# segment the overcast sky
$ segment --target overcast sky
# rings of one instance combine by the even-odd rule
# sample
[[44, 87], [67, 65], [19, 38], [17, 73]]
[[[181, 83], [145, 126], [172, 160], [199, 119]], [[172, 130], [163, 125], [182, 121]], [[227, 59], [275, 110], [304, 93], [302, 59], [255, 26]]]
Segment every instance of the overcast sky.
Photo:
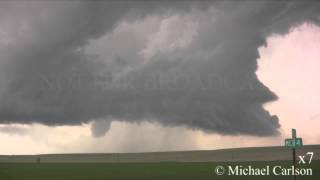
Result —
[[306, 144], [320, 144], [320, 135], [315, 128], [319, 125], [320, 115], [319, 77], [320, 57], [320, 3], [296, 1], [289, 2], [221, 1], [208, 2], [180, 1], [161, 3], [154, 1], [60, 1], [56, 2], [50, 1], [2, 1], [0, 5], [0, 141], [7, 145], [0, 149], [1, 154], [67, 153], [76, 152], [132, 152], [226, 148], [252, 146], [281, 145], [285, 137], [290, 136], [291, 127], [296, 128]]

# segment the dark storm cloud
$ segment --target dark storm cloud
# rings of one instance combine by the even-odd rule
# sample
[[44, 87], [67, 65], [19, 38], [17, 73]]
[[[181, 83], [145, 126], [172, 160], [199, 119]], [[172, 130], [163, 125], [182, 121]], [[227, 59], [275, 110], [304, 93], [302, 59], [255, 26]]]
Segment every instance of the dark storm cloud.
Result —
[[[213, 25], [202, 22], [203, 28], [198, 29], [198, 35], [182, 55], [172, 56], [164, 54], [155, 55], [148, 61], [141, 63], [132, 70], [116, 77], [117, 71], [132, 65], [129, 59], [118, 58], [111, 64], [98, 61], [96, 56], [88, 56], [82, 49], [92, 39], [96, 39], [111, 32], [114, 27], [125, 19], [129, 20], [142, 19], [149, 14], [159, 14], [170, 11], [183, 14], [193, 13], [192, 8], [207, 10], [203, 5], [192, 2], [168, 3], [142, 3], [131, 1], [112, 2], [104, 1], [92, 2], [77, 1], [52, 3], [36, 1], [30, 4], [20, 6], [18, 1], [13, 5], [9, 3], [3, 6], [13, 9], [3, 14], [1, 20], [11, 23], [16, 19], [22, 21], [15, 26], [23, 32], [10, 44], [1, 46], [1, 62], [7, 62], [2, 73], [9, 74], [5, 82], [1, 82], [1, 90], [0, 123], [31, 123], [36, 122], [50, 125], [81, 124], [97, 119], [106, 118], [110, 126], [109, 119], [129, 122], [156, 121], [164, 125], [173, 126], [185, 125], [191, 128], [224, 134], [247, 134], [263, 136], [276, 134], [280, 125], [276, 116], [271, 115], [261, 106], [265, 103], [277, 99], [275, 95], [257, 79], [256, 74], [258, 53], [257, 48], [265, 44], [266, 37], [272, 33], [285, 33], [290, 27], [305, 21], [319, 21], [320, 4], [313, 2], [287, 2], [255, 3], [251, 1], [240, 3], [229, 1], [215, 2], [215, 21]], [[94, 123], [93, 134], [100, 137], [108, 128], [100, 128], [104, 123]], [[205, 58], [196, 54], [200, 52], [213, 54]]]

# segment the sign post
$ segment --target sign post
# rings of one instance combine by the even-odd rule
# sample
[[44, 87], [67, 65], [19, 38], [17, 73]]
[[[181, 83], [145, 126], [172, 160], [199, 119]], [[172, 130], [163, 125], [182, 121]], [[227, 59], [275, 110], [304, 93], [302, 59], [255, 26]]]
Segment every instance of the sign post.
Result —
[[[292, 149], [293, 161], [293, 168], [295, 172], [296, 166], [296, 148], [299, 148], [303, 146], [302, 138], [297, 138], [296, 135], [296, 129], [292, 129], [292, 138], [288, 139], [285, 139], [285, 147]], [[296, 176], [294, 173], [294, 180], [296, 180]]]

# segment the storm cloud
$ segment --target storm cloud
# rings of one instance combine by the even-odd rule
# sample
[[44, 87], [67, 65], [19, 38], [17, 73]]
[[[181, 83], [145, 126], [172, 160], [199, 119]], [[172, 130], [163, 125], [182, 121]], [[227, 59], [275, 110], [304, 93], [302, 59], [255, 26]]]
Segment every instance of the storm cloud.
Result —
[[187, 126], [188, 128], [223, 134], [244, 134], [262, 136], [276, 135], [280, 126], [276, 115], [272, 115], [263, 108], [263, 104], [277, 99], [276, 95], [259, 81], [255, 73], [257, 69], [258, 47], [265, 45], [266, 38], [273, 33], [285, 33], [291, 28], [303, 22], [319, 23], [320, 3], [315, 2], [285, 1], [258, 2], [246, 1], [241, 2], [225, 1], [196, 3], [191, 1], [167, 3], [128, 1], [112, 2], [104, 1], [92, 2], [76, 1], [36, 2], [1, 2], [0, 27], [0, 75], [0, 124], [19, 123], [25, 124], [39, 123], [51, 126], [62, 125], [77, 125], [94, 121], [92, 128], [94, 136], [102, 136], [109, 128], [111, 121], [124, 121], [136, 123], [146, 121], [157, 122], [165, 126]]

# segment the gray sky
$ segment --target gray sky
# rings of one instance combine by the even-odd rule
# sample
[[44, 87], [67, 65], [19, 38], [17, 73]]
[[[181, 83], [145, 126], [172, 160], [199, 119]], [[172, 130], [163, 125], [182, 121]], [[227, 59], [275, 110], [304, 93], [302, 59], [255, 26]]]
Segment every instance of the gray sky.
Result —
[[[281, 124], [277, 115], [269, 112], [263, 105], [278, 99], [279, 95], [259, 80], [256, 73], [258, 67], [259, 47], [267, 45], [267, 37], [275, 34], [284, 35], [292, 28], [306, 22], [318, 25], [320, 4], [314, 1], [307, 2], [297, 1], [276, 2], [232, 1], [201, 2], [183, 1], [170, 3], [122, 1], [118, 2], [98, 1], [67, 1], [49, 2], [5, 1], [0, 3], [0, 119], [1, 125], [16, 124], [42, 124], [50, 127], [91, 125], [92, 135], [97, 138], [103, 137], [110, 128], [113, 122], [139, 124], [156, 124], [164, 128], [178, 128], [174, 136], [180, 131], [198, 131], [226, 136], [236, 136], [279, 137]], [[14, 127], [1, 127], [0, 132], [25, 134], [27, 130]], [[130, 150], [130, 146], [122, 148]]]

